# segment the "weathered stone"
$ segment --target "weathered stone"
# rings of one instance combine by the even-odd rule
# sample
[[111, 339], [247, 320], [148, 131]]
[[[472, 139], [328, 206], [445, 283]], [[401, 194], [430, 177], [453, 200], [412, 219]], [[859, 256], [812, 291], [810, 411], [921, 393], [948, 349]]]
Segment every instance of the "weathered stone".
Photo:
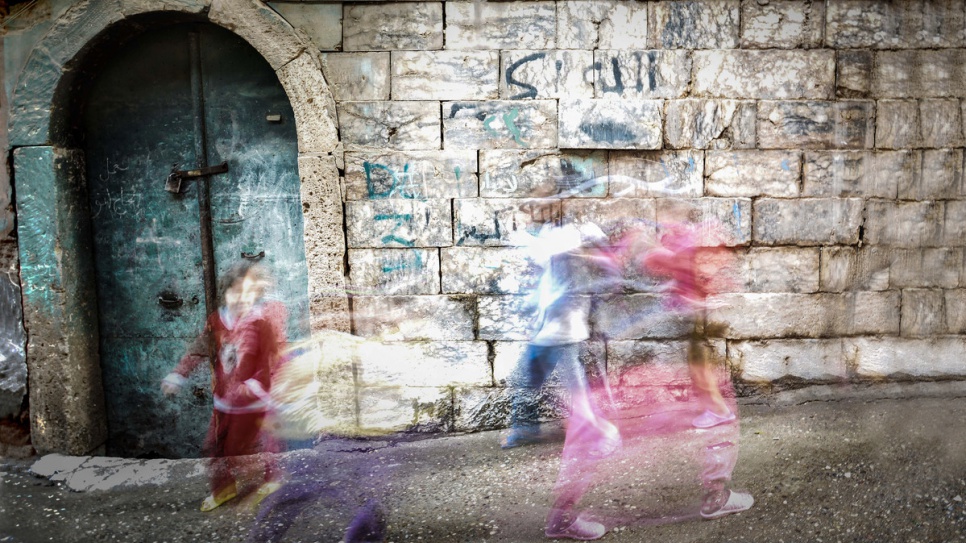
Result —
[[645, 99], [662, 98], [681, 98], [688, 92], [691, 70], [691, 58], [685, 51], [651, 50], [595, 50], [593, 68], [595, 72], [595, 98]]
[[966, 245], [966, 200], [946, 201], [943, 228], [943, 244], [949, 246], [962, 246]]
[[921, 146], [921, 133], [919, 103], [913, 100], [879, 100], [877, 104], [875, 148], [894, 149], [900, 149]]
[[774, 248], [754, 247], [745, 252], [735, 252], [732, 277], [724, 277], [722, 281], [734, 283], [738, 291], [753, 292], [779, 292], [810, 293], [819, 291], [819, 250], [815, 248], [780, 247]]
[[708, 221], [712, 224], [719, 223], [714, 236], [710, 236], [706, 243], [722, 243], [727, 246], [743, 245], [751, 241], [752, 204], [750, 199], [742, 198], [707, 198], [681, 199], [663, 198], [657, 200], [657, 211], [656, 215], [658, 222], [676, 222], [682, 220], [680, 216], [683, 208], [687, 216], [684, 220], [694, 223], [702, 223]]
[[943, 232], [943, 204], [939, 202], [895, 202], [872, 200], [867, 203], [864, 241], [869, 244], [916, 248], [923, 247], [934, 247], [940, 245]]
[[305, 36], [300, 36], [291, 25], [276, 12], [262, 2], [254, 0], [211, 0], [211, 5], [208, 11], [208, 19], [242, 37], [257, 50], [262, 57], [271, 65], [274, 70], [278, 70], [302, 54], [306, 47]]
[[[557, 2], [556, 46], [560, 49], [582, 49], [599, 48], [628, 49], [645, 47], [646, 42], [646, 25], [647, 5], [641, 2], [628, 2], [613, 0], [565, 0]], [[613, 40], [620, 40], [620, 45], [609, 46]], [[615, 26], [620, 30], [615, 33]]]
[[562, 205], [562, 215], [564, 219], [572, 221], [577, 224], [590, 223], [597, 224], [607, 235], [616, 237], [623, 232], [631, 230], [653, 232], [654, 224], [656, 217], [656, 205], [654, 199], [648, 198], [616, 197], [604, 199], [563, 200]]
[[944, 330], [943, 291], [936, 289], [903, 289], [902, 293], [901, 314], [901, 335], [905, 337], [918, 337], [942, 334]]
[[[831, 51], [750, 51], [733, 50], [729, 51], [694, 51], [694, 84], [691, 92], [695, 95], [722, 98], [784, 99], [808, 98], [812, 99], [833, 98], [835, 86], [835, 54]], [[767, 66], [768, 70], [762, 70], [762, 66]]]
[[[509, 387], [511, 395], [527, 388], [523, 384], [527, 378], [519, 372], [520, 362], [528, 346], [527, 342], [518, 342], [501, 341], [494, 342], [493, 371], [494, 382], [499, 385]], [[605, 352], [604, 343], [597, 341], [587, 341], [579, 343], [578, 360], [589, 380], [593, 385], [595, 380], [601, 377]], [[545, 385], [552, 388], [563, 387], [567, 386], [566, 376], [558, 370], [551, 373]]]
[[822, 46], [825, 12], [824, 3], [806, 2], [795, 0], [780, 0], [766, 3], [756, 2], [743, 2], [741, 8], [741, 48], [760, 48], [764, 49], [775, 48], [812, 48]]
[[872, 96], [879, 98], [899, 98], [966, 97], [966, 71], [963, 66], [966, 61], [966, 49], [940, 49], [931, 50], [884, 51], [876, 53], [876, 58], [872, 75]]
[[964, 261], [964, 252], [962, 248], [953, 248], [942, 247], [938, 248], [889, 249], [889, 288], [934, 287], [955, 288], [961, 284], [961, 273]]
[[790, 377], [812, 381], [834, 381], [848, 378], [848, 372], [841, 339], [818, 340], [814, 339], [789, 339], [785, 340], [751, 341], [730, 342], [728, 350], [729, 365], [738, 369], [743, 380], [755, 382], [765, 382]]
[[551, 149], [557, 147], [557, 115], [556, 100], [534, 100], [500, 101], [493, 100], [481, 102], [443, 102], [443, 140], [446, 149], [485, 149], [518, 148]]
[[730, 49], [738, 46], [740, 11], [738, 0], [721, 0], [713, 2], [672, 1], [649, 3], [648, 32], [650, 47], [665, 49]]
[[319, 60], [309, 52], [305, 52], [277, 70], [276, 74], [288, 97], [292, 106], [297, 129], [299, 153], [332, 153], [339, 145], [339, 134], [337, 128], [335, 103], [323, 75]]
[[[480, 340], [513, 341], [525, 341], [529, 339], [531, 320], [534, 314], [533, 300], [528, 296], [477, 296], [478, 310], [478, 331]], [[497, 382], [501, 377], [497, 373], [494, 378]]]
[[26, 351], [27, 337], [23, 325], [22, 291], [20, 284], [20, 269], [16, 243], [0, 243], [0, 339], [0, 402], [0, 418], [15, 417], [20, 414], [27, 391], [27, 374]]
[[441, 49], [443, 45], [443, 10], [441, 2], [409, 2], [405, 3], [369, 3], [347, 4], [343, 7], [344, 17], [342, 33], [344, 51], [366, 50], [420, 50]]
[[883, 248], [872, 246], [859, 249], [852, 247], [821, 247], [820, 287], [822, 291], [837, 292], [862, 290], [879, 291], [890, 288], [891, 253]]
[[[643, 387], [655, 388], [656, 397], [647, 393], [640, 400], [659, 400], [665, 403], [686, 400], [692, 393], [693, 384], [688, 372], [688, 341], [667, 341], [633, 340], [631, 341], [612, 341], [607, 343], [608, 378], [611, 384], [619, 386], [618, 392], [631, 387], [638, 389]], [[706, 342], [709, 366], [718, 374], [719, 383], [727, 382], [728, 376], [723, 373], [725, 366], [726, 341], [718, 339], [712, 339]], [[635, 390], [631, 396], [642, 396], [642, 390]], [[626, 398], [617, 398], [618, 403], [624, 403]]]
[[521, 399], [530, 403], [534, 406], [539, 421], [543, 422], [567, 417], [570, 402], [566, 390], [558, 387], [545, 387], [539, 390], [513, 388], [475, 387], [473, 388], [458, 388], [454, 391], [455, 397], [454, 431], [469, 431], [490, 430], [507, 427], [510, 423], [510, 411], [512, 403]]
[[[494, 198], [481, 198], [477, 199], [458, 199], [454, 201], [455, 218], [455, 246], [499, 246], [514, 245], [511, 241], [513, 235], [518, 233], [533, 224], [533, 220], [525, 208], [527, 200]], [[560, 215], [559, 202], [553, 201], [549, 204], [557, 208], [552, 211], [555, 217]]]
[[966, 289], [944, 290], [945, 326], [945, 332], [951, 334], [966, 334]]
[[616, 340], [667, 338], [684, 338], [693, 330], [693, 324], [689, 318], [681, 313], [669, 312], [665, 307], [663, 294], [620, 294], [603, 297], [595, 306], [592, 322], [596, 333], [605, 337]]
[[872, 148], [875, 131], [874, 103], [866, 101], [840, 101], [836, 102], [822, 101], [789, 102], [781, 101], [760, 101], [758, 105], [758, 119], [757, 132], [759, 147], [763, 149], [776, 148]]
[[594, 81], [591, 69], [593, 62], [593, 55], [592, 51], [558, 50], [556, 51], [504, 51], [500, 53], [501, 62], [500, 97], [509, 100], [527, 99], [594, 98]]
[[346, 196], [348, 200], [395, 198], [423, 199], [473, 197], [477, 195], [477, 153], [470, 151], [374, 151], [350, 152], [345, 154], [345, 172]]
[[897, 195], [897, 186], [916, 186], [920, 181], [922, 153], [914, 151], [806, 151], [804, 161], [803, 195], [811, 197], [860, 197], [894, 199]]
[[392, 56], [392, 96], [394, 100], [485, 100], [498, 98], [498, 80], [500, 73], [500, 54], [495, 51], [393, 51]]
[[651, 151], [649, 152], [612, 152], [609, 156], [609, 167], [610, 195], [622, 197], [653, 197], [657, 196], [698, 197], [703, 194], [703, 180], [704, 162], [701, 151]]
[[520, 294], [529, 292], [535, 283], [536, 275], [522, 252], [518, 249], [497, 247], [452, 247], [441, 249], [442, 283], [444, 293], [493, 294]]
[[963, 149], [927, 149], [922, 152], [922, 174], [910, 184], [900, 183], [898, 187], [898, 199], [915, 200], [950, 199], [957, 198], [964, 194], [963, 175]]
[[487, 346], [485, 342], [463, 341], [398, 342], [384, 342], [368, 341], [360, 349], [360, 362], [357, 369], [357, 380], [360, 385], [367, 386], [395, 385], [421, 387], [436, 387], [460, 385], [487, 386], [493, 384], [490, 366], [487, 360]]
[[341, 4], [314, 4], [271, 2], [267, 4], [277, 12], [294, 27], [302, 31], [309, 36], [313, 44], [322, 51], [336, 51], [342, 49], [343, 21], [343, 10]]
[[436, 247], [453, 245], [453, 223], [452, 208], [449, 200], [440, 199], [426, 200], [404, 199], [381, 199], [377, 200], [348, 201], [345, 205], [348, 248], [377, 247]]
[[661, 147], [662, 139], [661, 100], [608, 100], [560, 99], [559, 129], [560, 133], [560, 147], [573, 148], [639, 149], [657, 149]]
[[960, 2], [911, 2], [885, 3], [872, 0], [844, 0], [829, 4], [826, 19], [826, 43], [832, 48], [878, 48], [883, 49], [957, 47], [963, 45], [964, 7]]
[[367, 101], [390, 100], [390, 52], [368, 52], [366, 53], [329, 53], [321, 55], [323, 73], [335, 100], [340, 101]]
[[780, 197], [793, 197], [798, 196], [802, 162], [800, 151], [778, 151], [736, 150], [734, 151], [708, 151], [705, 155], [705, 193], [710, 196], [741, 197], [769, 196]]
[[919, 102], [921, 134], [921, 145], [927, 148], [960, 147], [964, 145], [962, 114], [960, 100], [954, 99], [924, 99]]
[[688, 148], [707, 149], [754, 148], [756, 140], [756, 104], [752, 101], [692, 99], [667, 101], [665, 109], [665, 142], [668, 147], [680, 149]]
[[882, 246], [868, 246], [860, 249], [840, 247], [822, 248], [821, 282], [823, 290], [835, 291], [850, 290], [885, 290], [891, 288], [937, 287], [954, 288], [962, 284], [963, 248], [923, 248], [900, 249]]
[[347, 151], [360, 150], [377, 150], [382, 151], [387, 148], [400, 150], [439, 149], [441, 144], [440, 137], [440, 111], [437, 102], [413, 101], [375, 101], [371, 102], [341, 102], [338, 107], [341, 138]]
[[452, 393], [449, 387], [372, 386], [358, 388], [359, 420], [359, 431], [361, 435], [375, 435], [405, 431], [447, 431], [452, 425]]
[[63, 74], [62, 66], [56, 64], [45, 49], [38, 47], [32, 52], [11, 93], [8, 117], [8, 142], [11, 147], [48, 144], [51, 138], [51, 110], [54, 92]]
[[966, 339], [958, 337], [927, 339], [888, 338], [853, 338], [845, 340], [845, 349], [849, 356], [855, 359], [857, 375], [877, 378], [895, 376], [932, 377], [962, 375], [966, 374]]
[[873, 53], [865, 50], [842, 50], [836, 52], [836, 98], [867, 98], [871, 90], [873, 67]]
[[807, 198], [791, 200], [762, 198], [754, 202], [754, 240], [766, 244], [814, 245], [835, 244], [853, 244], [859, 241], [859, 228], [862, 223], [863, 200], [853, 198], [843, 199]]
[[480, 155], [480, 168], [481, 174], [480, 197], [522, 197], [564, 194], [568, 197], [599, 197], [607, 194], [607, 183], [608, 161], [606, 151], [511, 150], [481, 150]]
[[448, 296], [404, 296], [382, 297], [358, 296], [353, 298], [353, 319], [355, 334], [366, 337], [375, 337], [384, 341], [432, 341], [473, 340], [476, 312], [474, 300], [468, 297]]
[[391, 295], [436, 294], [440, 293], [440, 281], [439, 277], [440, 263], [437, 249], [353, 249], [348, 251], [349, 278], [354, 293], [365, 295]]
[[486, 49], [553, 49], [555, 45], [556, 17], [555, 3], [536, 1], [485, 3], [462, 1], [446, 2], [445, 19], [445, 49], [475, 50]]
[[712, 306], [708, 314], [708, 324], [725, 327], [725, 337], [736, 339], [791, 337], [815, 338], [862, 334], [896, 334], [899, 330], [899, 295], [898, 291], [878, 292], [861, 291], [840, 294], [818, 293], [814, 294], [766, 293], [726, 294], [710, 298]]

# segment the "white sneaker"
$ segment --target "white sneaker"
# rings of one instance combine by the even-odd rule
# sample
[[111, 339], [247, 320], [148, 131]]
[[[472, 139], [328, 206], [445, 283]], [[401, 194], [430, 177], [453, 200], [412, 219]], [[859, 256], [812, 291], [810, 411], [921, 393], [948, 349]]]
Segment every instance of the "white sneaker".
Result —
[[708, 519], [715, 519], [729, 514], [742, 512], [751, 508], [754, 503], [754, 498], [750, 493], [740, 492], [729, 490], [729, 497], [725, 504], [718, 509], [707, 514], [703, 509], [700, 513], [703, 518]]
[[730, 423], [736, 420], [736, 413], [729, 411], [727, 415], [718, 415], [709, 410], [706, 410], [700, 415], [693, 419], [692, 424], [695, 427], [701, 429], [705, 429], [724, 424]]
[[549, 538], [559, 539], [594, 540], [601, 538], [606, 532], [606, 528], [603, 524], [583, 518], [583, 515], [579, 515], [570, 525], [564, 528], [557, 526], [548, 526], [544, 534]]

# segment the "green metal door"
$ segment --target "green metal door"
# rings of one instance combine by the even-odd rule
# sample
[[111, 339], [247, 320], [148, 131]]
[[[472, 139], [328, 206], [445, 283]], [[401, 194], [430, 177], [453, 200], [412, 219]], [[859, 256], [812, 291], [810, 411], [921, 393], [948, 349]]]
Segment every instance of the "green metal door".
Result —
[[[84, 121], [87, 179], [93, 225], [100, 336], [100, 353], [108, 416], [110, 455], [179, 457], [198, 456], [211, 412], [209, 368], [201, 368], [177, 397], [164, 398], [159, 383], [202, 329], [206, 315], [216, 309], [213, 278], [243, 258], [258, 259], [272, 271], [278, 283], [275, 295], [289, 307], [289, 335], [298, 337], [307, 330], [307, 286], [294, 119], [289, 102], [271, 67], [243, 39], [210, 24], [181, 24], [150, 30], [126, 45], [100, 69], [86, 101]], [[227, 162], [228, 172], [167, 183], [172, 170], [189, 170]]]

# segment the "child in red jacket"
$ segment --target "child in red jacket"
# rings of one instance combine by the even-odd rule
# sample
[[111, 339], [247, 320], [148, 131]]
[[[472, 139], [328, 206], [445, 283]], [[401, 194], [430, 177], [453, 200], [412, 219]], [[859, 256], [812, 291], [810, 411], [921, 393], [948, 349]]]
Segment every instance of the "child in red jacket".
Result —
[[216, 356], [212, 364], [214, 409], [204, 446], [205, 455], [210, 457], [211, 494], [202, 502], [201, 511], [210, 511], [238, 495], [234, 472], [258, 461], [264, 477], [264, 484], [258, 489], [256, 499], [260, 500], [279, 488], [277, 469], [271, 459], [242, 458], [262, 452], [278, 452], [278, 447], [263, 428], [269, 406], [268, 395], [271, 384], [271, 373], [279, 353], [279, 327], [261, 302], [269, 281], [262, 267], [247, 262], [235, 266], [221, 278], [223, 307], [208, 317], [204, 333], [198, 338], [177, 366], [161, 383], [162, 391], [169, 396], [178, 393], [187, 376], [212, 354]]

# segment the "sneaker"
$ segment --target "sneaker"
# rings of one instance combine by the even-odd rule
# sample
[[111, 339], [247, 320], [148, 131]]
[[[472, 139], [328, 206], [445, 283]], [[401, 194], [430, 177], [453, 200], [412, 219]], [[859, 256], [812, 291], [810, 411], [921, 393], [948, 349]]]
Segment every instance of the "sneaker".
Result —
[[692, 425], [697, 428], [702, 429], [712, 428], [712, 427], [733, 422], [736, 420], [736, 414], [730, 410], [727, 415], [718, 415], [709, 410], [705, 410], [703, 413], [692, 420]]
[[544, 534], [549, 538], [559, 539], [594, 540], [601, 538], [606, 532], [606, 528], [603, 524], [585, 519], [582, 515], [578, 515], [576, 519], [568, 526], [564, 527], [554, 526], [548, 526]]
[[236, 485], [232, 484], [230, 486], [225, 488], [206, 497], [201, 504], [200, 509], [203, 512], [210, 512], [226, 502], [237, 497]]
[[706, 512], [702, 509], [700, 513], [703, 518], [708, 519], [715, 519], [729, 514], [738, 513], [750, 509], [754, 503], [754, 498], [750, 493], [740, 492], [729, 490], [729, 496], [726, 502], [716, 510], [710, 512]]
[[540, 442], [540, 435], [539, 431], [513, 429], [501, 443], [501, 449], [508, 449]]

